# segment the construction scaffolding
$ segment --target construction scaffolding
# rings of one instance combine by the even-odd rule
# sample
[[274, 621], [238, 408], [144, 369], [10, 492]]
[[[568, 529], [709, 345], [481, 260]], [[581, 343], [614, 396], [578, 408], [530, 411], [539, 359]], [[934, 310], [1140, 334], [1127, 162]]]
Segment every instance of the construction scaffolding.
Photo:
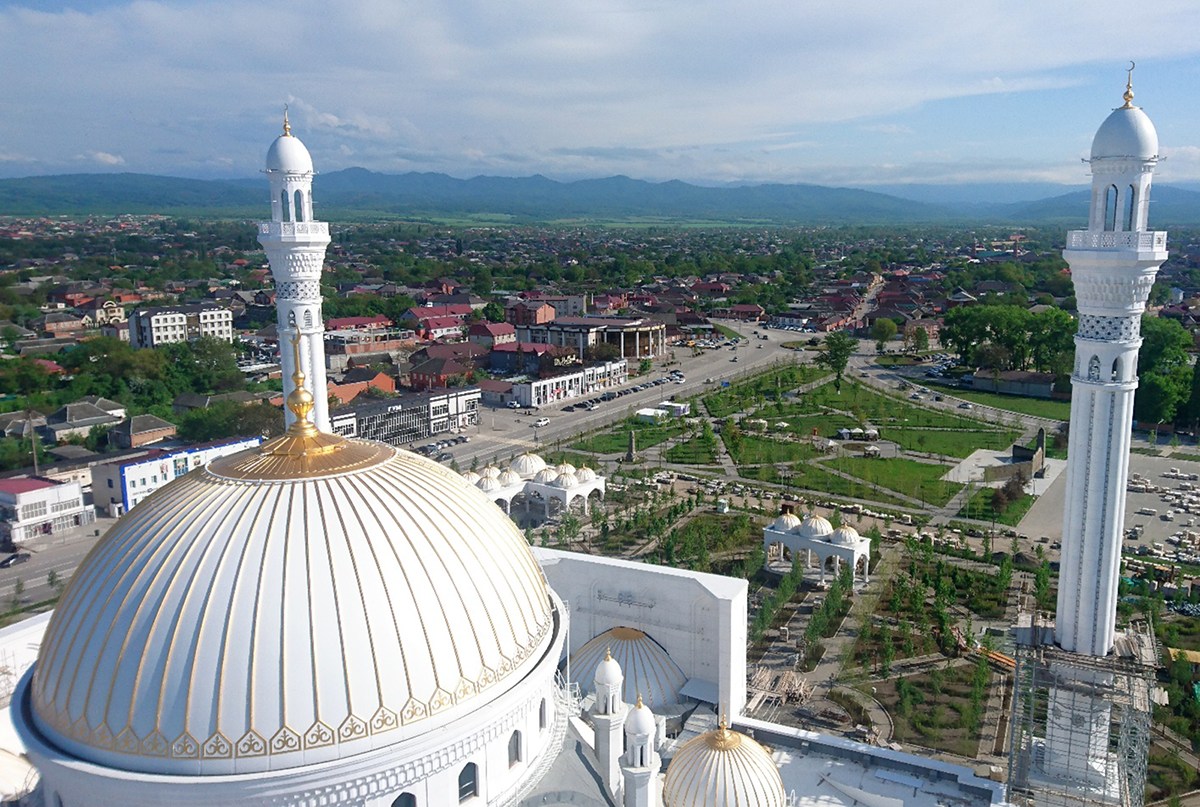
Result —
[[1135, 624], [1116, 637], [1113, 652], [1102, 658], [1066, 652], [1054, 644], [1054, 620], [1044, 615], [1020, 613], [1016, 628], [1016, 661], [1007, 795], [1011, 803], [1031, 807], [1079, 807], [1083, 805], [1118, 805], [1122, 807], [1143, 807], [1153, 703], [1163, 696], [1156, 684], [1157, 650], [1152, 631], [1144, 624]]

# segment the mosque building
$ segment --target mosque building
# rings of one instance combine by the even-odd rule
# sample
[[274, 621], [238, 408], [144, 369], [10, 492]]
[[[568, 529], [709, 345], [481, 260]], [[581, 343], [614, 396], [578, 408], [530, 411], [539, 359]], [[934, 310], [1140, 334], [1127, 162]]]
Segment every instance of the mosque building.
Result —
[[[258, 447], [219, 459], [161, 488], [123, 517], [84, 559], [53, 614], [0, 632], [0, 642], [38, 650], [14, 691], [8, 716], [40, 780], [26, 801], [51, 807], [149, 807], [153, 805], [440, 807], [447, 805], [564, 805], [644, 807], [867, 805], [874, 807], [1007, 804], [1003, 786], [958, 765], [745, 717], [748, 590], [744, 580], [529, 546], [506, 513], [516, 491], [584, 497], [604, 490], [584, 469], [553, 468], [529, 454], [507, 467], [464, 477], [408, 450], [331, 434], [325, 412], [319, 278], [329, 228], [312, 218], [312, 159], [287, 122], [266, 157], [272, 218], [258, 227], [275, 279], [286, 372], [287, 431]], [[763, 540], [864, 566], [859, 535], [791, 517], [775, 522]]]

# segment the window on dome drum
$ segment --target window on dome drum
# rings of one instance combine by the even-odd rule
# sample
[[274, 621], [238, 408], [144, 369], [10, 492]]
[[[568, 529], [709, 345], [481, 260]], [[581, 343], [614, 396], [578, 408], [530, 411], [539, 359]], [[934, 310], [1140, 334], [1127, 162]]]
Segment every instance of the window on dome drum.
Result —
[[415, 795], [406, 792], [398, 796], [392, 803], [392, 807], [416, 807], [417, 803]]
[[539, 710], [539, 729], [544, 730], [547, 726], [547, 703], [544, 698], [541, 702]]
[[477, 766], [475, 763], [469, 763], [461, 770], [458, 780], [459, 803], [462, 803], [478, 795]]
[[296, 190], [294, 194], [294, 204], [296, 221], [304, 221], [304, 211], [303, 196], [301, 190]]
[[510, 738], [508, 749], [508, 757], [510, 769], [521, 762], [521, 735], [519, 731], [515, 731]]
[[1115, 185], [1111, 185], [1106, 189], [1105, 204], [1105, 217], [1104, 230], [1113, 232], [1116, 228], [1118, 201], [1118, 192]]
[[1136, 191], [1133, 185], [1129, 185], [1128, 194], [1125, 205], [1125, 229], [1132, 232], [1134, 229]]

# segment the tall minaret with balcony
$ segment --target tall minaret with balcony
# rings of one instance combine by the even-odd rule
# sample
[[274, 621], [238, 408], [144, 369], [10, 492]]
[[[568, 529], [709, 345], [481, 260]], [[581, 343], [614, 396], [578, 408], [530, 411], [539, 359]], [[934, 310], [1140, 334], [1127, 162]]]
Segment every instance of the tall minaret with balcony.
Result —
[[1088, 229], [1069, 232], [1064, 257], [1070, 266], [1079, 312], [1070, 420], [1069, 459], [1055, 638], [1060, 647], [1074, 653], [1103, 657], [1113, 649], [1130, 443], [1141, 318], [1159, 267], [1167, 257], [1165, 233], [1146, 230], [1152, 175], [1159, 158], [1157, 132], [1147, 115], [1134, 104], [1130, 79], [1124, 95], [1125, 103], [1110, 114], [1094, 136], [1089, 163], [1093, 179]]
[[[314, 400], [311, 420], [318, 429], [329, 432], [329, 422], [320, 277], [329, 240], [328, 223], [313, 221], [311, 188], [314, 171], [311, 156], [299, 139], [293, 136], [285, 109], [282, 134], [272, 143], [267, 153], [266, 168], [271, 194], [271, 221], [260, 222], [258, 240], [265, 250], [275, 283], [279, 341], [283, 346], [299, 335], [301, 370]], [[280, 349], [284, 399], [292, 390], [293, 351]], [[289, 411], [286, 416], [288, 426], [295, 418]]]

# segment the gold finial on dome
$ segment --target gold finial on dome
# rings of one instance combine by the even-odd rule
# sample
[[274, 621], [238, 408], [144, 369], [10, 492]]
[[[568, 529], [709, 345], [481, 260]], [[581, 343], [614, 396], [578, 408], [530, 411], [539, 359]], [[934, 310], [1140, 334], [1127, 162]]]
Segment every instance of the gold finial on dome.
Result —
[[1124, 103], [1123, 108], [1128, 109], [1133, 107], [1134, 94], [1132, 90], [1132, 73], [1136, 65], [1131, 59], [1127, 72], [1127, 83], [1125, 91], [1123, 95]]
[[607, 662], [612, 660], [611, 651], [611, 647], [606, 647], [604, 661]]
[[288, 117], [288, 104], [285, 103], [284, 113], [283, 130], [283, 136], [291, 137], [291, 130], [290, 123]]
[[636, 706], [635, 708], [639, 709], [643, 708], [643, 699], [641, 693], [639, 692], [637, 697]]
[[724, 751], [738, 747], [741, 743], [741, 734], [729, 729], [726, 715], [722, 713], [718, 724], [718, 728], [705, 735], [707, 743], [712, 749]]

